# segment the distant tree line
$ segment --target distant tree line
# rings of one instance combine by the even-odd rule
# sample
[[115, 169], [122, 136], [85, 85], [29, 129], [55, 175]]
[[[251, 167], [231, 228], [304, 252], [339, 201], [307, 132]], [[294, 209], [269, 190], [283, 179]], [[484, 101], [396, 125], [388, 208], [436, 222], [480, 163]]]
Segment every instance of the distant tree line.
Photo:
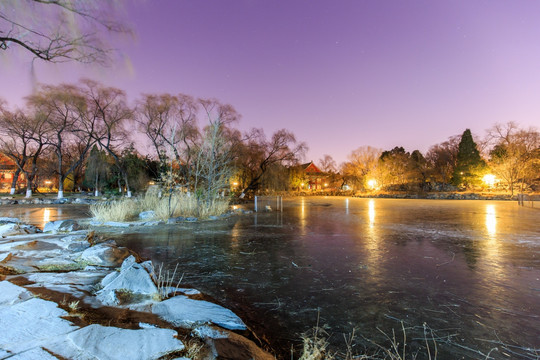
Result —
[[375, 187], [388, 190], [419, 191], [473, 189], [482, 185], [495, 186], [496, 184], [507, 189], [513, 194], [517, 186], [522, 191], [530, 188], [540, 181], [540, 132], [535, 128], [523, 129], [513, 122], [498, 124], [489, 129], [486, 136], [479, 145], [475, 142], [469, 129], [465, 130], [461, 136], [452, 136], [447, 141], [432, 146], [425, 155], [416, 149], [410, 153], [398, 146], [386, 151], [368, 146], [363, 146], [351, 152], [348, 161], [341, 165], [341, 178], [344, 183], [352, 184], [357, 189], [369, 190]]
[[144, 190], [151, 181], [160, 184], [167, 189], [192, 193], [202, 200], [209, 201], [230, 187], [233, 180], [239, 194], [258, 190], [263, 182], [276, 167], [286, 168], [299, 162], [307, 148], [304, 142], [298, 142], [292, 133], [284, 129], [276, 131], [268, 140], [261, 128], [243, 133], [235, 127], [240, 117], [234, 108], [215, 99], [196, 99], [186, 94], [147, 94], [140, 97], [134, 106], [129, 106], [124, 91], [103, 85], [91, 80], [82, 80], [77, 84], [43, 85], [32, 95], [26, 98], [24, 108], [11, 111], [5, 102], [0, 103], [0, 151], [16, 164], [16, 171], [12, 179], [11, 192], [15, 191], [19, 176], [23, 173], [26, 183], [26, 193], [29, 198], [37, 187], [36, 180], [45, 181], [57, 190], [59, 199], [64, 196], [64, 190], [92, 189], [96, 194], [115, 189], [131, 197], [132, 190]]
[[[15, 191], [19, 175], [24, 174], [27, 197], [39, 186], [57, 189], [59, 198], [64, 196], [64, 190], [91, 190], [98, 194], [104, 191], [116, 191], [131, 196], [132, 191], [142, 191], [152, 182], [162, 185], [163, 190], [194, 193], [201, 201], [210, 201], [227, 189], [232, 189], [241, 195], [262, 190], [300, 190], [307, 179], [298, 166], [307, 148], [305, 143], [297, 141], [295, 135], [286, 129], [278, 130], [268, 139], [261, 128], [242, 132], [235, 127], [241, 117], [234, 108], [215, 99], [198, 99], [185, 94], [144, 94], [131, 107], [128, 103], [124, 91], [85, 79], [76, 84], [43, 85], [33, 94], [25, 99], [25, 107], [11, 111], [5, 102], [0, 102], [0, 151], [17, 165], [11, 184], [11, 193]], [[364, 145], [354, 150], [339, 168], [330, 155], [325, 155], [318, 163], [330, 188], [362, 190], [433, 191], [465, 189], [479, 186], [490, 173], [513, 194], [517, 186], [521, 190], [531, 187], [540, 175], [540, 134], [536, 128], [522, 129], [515, 122], [496, 125], [487, 131], [486, 137], [477, 144], [468, 128], [461, 136], [453, 136], [443, 143], [433, 145], [425, 155], [417, 150], [409, 152], [399, 145], [387, 151]]]

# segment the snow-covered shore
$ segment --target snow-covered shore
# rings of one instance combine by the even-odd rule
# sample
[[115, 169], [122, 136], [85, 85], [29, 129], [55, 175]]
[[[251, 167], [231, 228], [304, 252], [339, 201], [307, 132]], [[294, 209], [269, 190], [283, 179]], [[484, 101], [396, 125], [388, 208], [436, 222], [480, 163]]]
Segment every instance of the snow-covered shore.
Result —
[[0, 359], [148, 359], [175, 358], [212, 359], [220, 357], [240, 359], [274, 359], [249, 339], [250, 333], [243, 321], [231, 311], [216, 304], [203, 300], [204, 296], [195, 289], [180, 288], [160, 277], [149, 261], [142, 261], [127, 248], [119, 247], [112, 241], [98, 237], [93, 231], [83, 228], [74, 220], [62, 220], [47, 224], [43, 232], [34, 226], [22, 224], [16, 219], [0, 217]]

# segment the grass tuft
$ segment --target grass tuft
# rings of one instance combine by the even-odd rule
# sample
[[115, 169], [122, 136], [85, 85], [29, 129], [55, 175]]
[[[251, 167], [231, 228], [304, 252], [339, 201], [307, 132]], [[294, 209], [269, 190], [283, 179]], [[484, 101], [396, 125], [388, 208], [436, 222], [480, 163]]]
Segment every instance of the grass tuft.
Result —
[[90, 210], [93, 216], [96, 220], [105, 222], [108, 221], [117, 221], [121, 222], [135, 219], [139, 213], [139, 207], [136, 201], [132, 199], [122, 199], [122, 200], [100, 203], [93, 204], [90, 206]]
[[195, 196], [182, 192], [177, 192], [160, 198], [155, 191], [145, 193], [143, 197], [136, 199], [125, 199], [103, 203], [92, 204], [89, 209], [96, 220], [104, 222], [109, 221], [117, 221], [122, 222], [136, 219], [140, 212], [152, 210], [155, 212], [155, 219], [165, 221], [172, 217], [195, 217], [204, 219], [213, 216], [218, 216], [227, 212], [229, 208], [229, 202], [227, 199], [217, 198], [209, 202], [202, 201]]

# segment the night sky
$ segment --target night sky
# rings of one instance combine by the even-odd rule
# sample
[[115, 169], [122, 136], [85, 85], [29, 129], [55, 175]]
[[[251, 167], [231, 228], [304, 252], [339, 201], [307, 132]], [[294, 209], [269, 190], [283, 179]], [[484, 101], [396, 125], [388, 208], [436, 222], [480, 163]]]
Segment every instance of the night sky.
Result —
[[331, 154], [339, 164], [351, 151], [364, 144], [388, 150], [399, 145], [410, 151], [418, 149], [425, 153], [429, 147], [469, 128], [478, 136], [497, 122], [515, 121], [525, 127], [540, 126], [540, 1], [501, 0], [481, 1], [355, 1], [287, 0], [278, 1], [232, 0], [161, 0], [157, 1], [130, 1], [123, 14], [136, 34], [135, 38], [114, 36], [112, 40], [119, 52], [115, 62], [107, 69], [96, 65], [68, 64], [51, 64], [35, 61], [32, 70], [30, 54], [18, 51], [0, 51], [0, 96], [13, 105], [21, 104], [23, 97], [31, 93], [34, 82], [52, 84], [75, 81], [84, 76], [125, 90], [131, 102], [142, 93], [184, 93], [199, 97], [213, 97], [233, 105], [242, 115], [240, 129], [263, 128], [268, 136], [277, 129], [287, 128], [310, 147], [306, 160], [317, 160], [325, 154]]

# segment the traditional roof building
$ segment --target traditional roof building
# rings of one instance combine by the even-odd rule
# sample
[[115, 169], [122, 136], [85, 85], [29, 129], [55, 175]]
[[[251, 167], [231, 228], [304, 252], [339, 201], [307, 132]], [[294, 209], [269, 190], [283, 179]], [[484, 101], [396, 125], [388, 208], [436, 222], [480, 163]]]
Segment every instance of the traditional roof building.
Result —
[[305, 179], [305, 183], [301, 188], [305, 190], [310, 190], [315, 191], [324, 189], [325, 181], [329, 175], [322, 171], [311, 161], [311, 162], [304, 164], [300, 165], [301, 170]]
[[[12, 183], [13, 177], [17, 169], [16, 164], [10, 159], [6, 156], [0, 153], [0, 190], [4, 191], [5, 190], [10, 188]], [[24, 180], [24, 174], [21, 173], [19, 176], [18, 183]]]

